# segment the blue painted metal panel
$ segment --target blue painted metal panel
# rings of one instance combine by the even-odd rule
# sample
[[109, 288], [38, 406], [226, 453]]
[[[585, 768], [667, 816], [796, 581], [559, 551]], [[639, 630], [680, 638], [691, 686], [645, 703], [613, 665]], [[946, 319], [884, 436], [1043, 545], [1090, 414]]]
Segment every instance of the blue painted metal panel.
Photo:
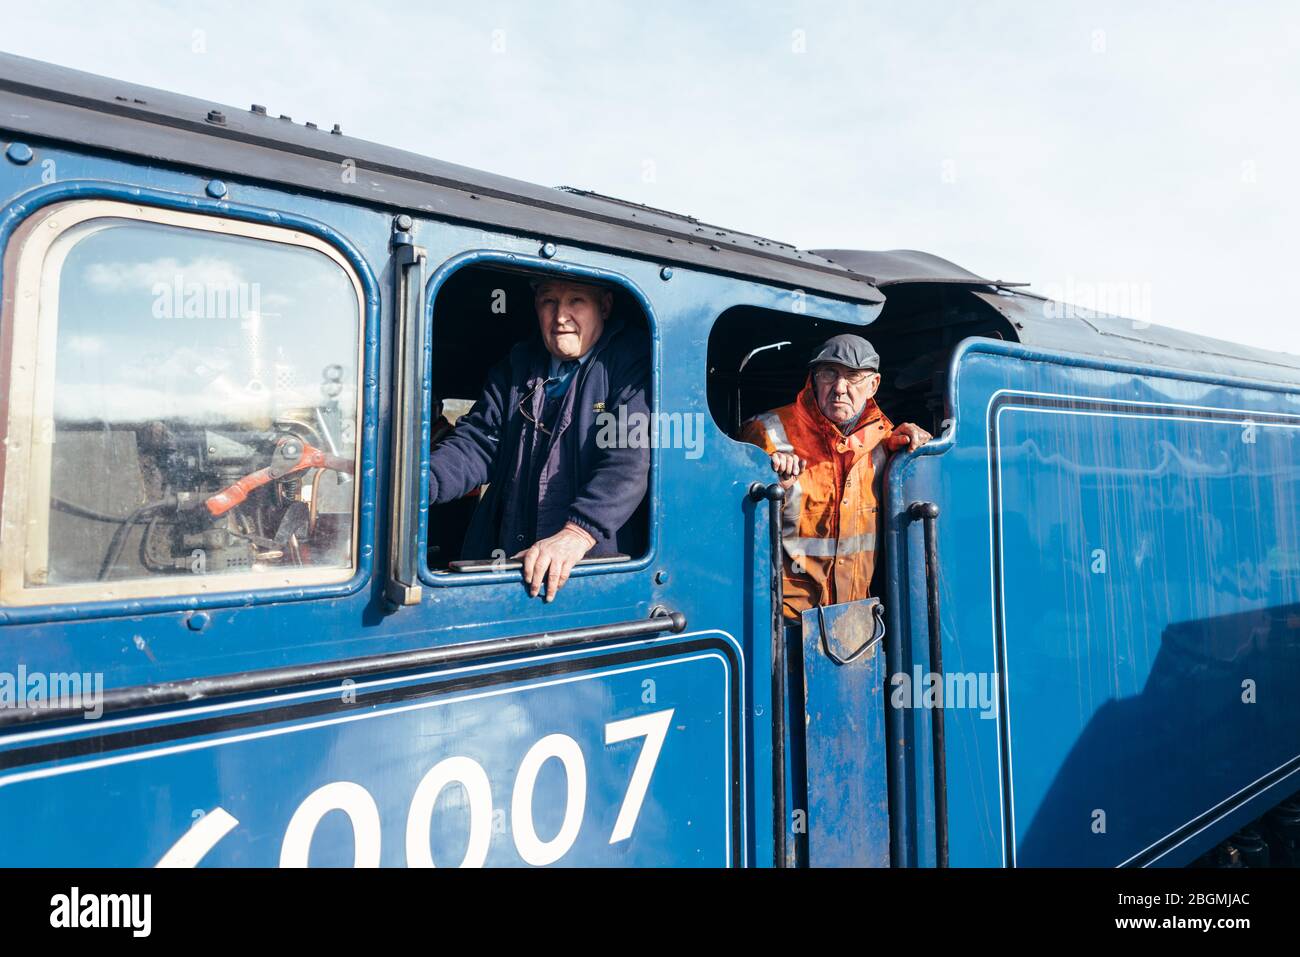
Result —
[[[927, 661], [921, 527], [908, 525], [902, 513], [911, 500], [939, 502], [943, 652], [946, 673], [976, 678], [976, 701], [945, 711], [952, 864], [1175, 864], [1189, 861], [1296, 788], [1300, 775], [1300, 707], [1290, 693], [1299, 678], [1300, 490], [1297, 486], [1300, 396], [1267, 385], [1189, 377], [1037, 352], [1013, 345], [975, 342], [958, 352], [951, 384], [953, 431], [895, 465], [890, 476], [892, 626], [903, 629], [895, 666], [906, 673]], [[908, 802], [894, 848], [912, 863], [934, 860], [928, 712], [905, 706], [892, 715], [906, 744], [894, 753], [892, 788]], [[989, 708], [982, 692], [995, 689], [997, 707]]]
[[886, 769], [885, 709], [886, 705], [886, 662], [875, 613], [877, 598], [808, 610], [802, 617], [803, 726], [807, 800], [807, 864], [814, 867], [889, 867], [889, 816]]
[[270, 866], [305, 859], [313, 865], [350, 866], [358, 860], [398, 866], [430, 857], [441, 867], [470, 860], [496, 867], [528, 864], [726, 866], [740, 863], [742, 850], [741, 691], [737, 649], [717, 633], [629, 644], [586, 655], [567, 653], [371, 682], [200, 709], [179, 709], [146, 718], [81, 723], [57, 731], [14, 736], [0, 753], [0, 865], [154, 866], [171, 851], [201, 865]]

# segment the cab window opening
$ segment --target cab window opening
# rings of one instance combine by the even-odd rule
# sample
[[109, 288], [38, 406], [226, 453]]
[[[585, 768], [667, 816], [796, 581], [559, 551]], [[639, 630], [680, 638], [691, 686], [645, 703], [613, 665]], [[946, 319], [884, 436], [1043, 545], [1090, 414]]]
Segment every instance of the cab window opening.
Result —
[[1004, 321], [964, 290], [933, 285], [893, 289], [878, 320], [864, 327], [751, 307], [735, 307], [720, 315], [710, 335], [708, 397], [714, 420], [730, 437], [760, 447], [769, 457], [763, 483], [779, 482], [786, 491], [781, 539], [786, 620], [792, 622], [814, 607], [864, 600], [883, 594], [886, 563], [879, 560], [886, 525], [884, 477], [889, 458], [901, 449], [918, 447], [942, 432], [948, 366], [958, 342], [972, 334], [1002, 337]]
[[[641, 401], [650, 401], [650, 322], [635, 297], [619, 284], [594, 280], [593, 295], [609, 292], [609, 308], [599, 340], [578, 346], [576, 336], [548, 347], [539, 322], [539, 291], [555, 308], [554, 282], [587, 284], [581, 277], [474, 264], [457, 270], [440, 287], [433, 303], [430, 460], [430, 492], [445, 486], [448, 467], [463, 482], [460, 447], [474, 453], [468, 436], [482, 442], [485, 432], [500, 439], [486, 468], [501, 478], [502, 493], [492, 496], [491, 481], [478, 483], [450, 501], [430, 501], [427, 531], [427, 563], [434, 573], [517, 569], [513, 556], [533, 544], [532, 528], [542, 536], [588, 477], [592, 447], [578, 436], [594, 439], [610, 402], [610, 415], [631, 361], [645, 378]], [[628, 504], [632, 512], [613, 537], [579, 559], [582, 564], [605, 563], [643, 556], [649, 541], [649, 492]], [[490, 423], [473, 410], [497, 384], [502, 387], [496, 417]], [[572, 353], [577, 347], [589, 350], [568, 369], [568, 354], [556, 356], [549, 349]], [[546, 420], [543, 409], [566, 408], [564, 423]], [[439, 446], [455, 437], [456, 451], [438, 453]], [[555, 472], [550, 485], [542, 489], [538, 476]], [[522, 503], [511, 489], [530, 488]], [[536, 510], [520, 519], [513, 511], [520, 507]], [[648, 482], [649, 450], [640, 482]], [[596, 386], [608, 380], [609, 396]]]
[[866, 326], [839, 323], [754, 307], [734, 307], [721, 314], [711, 330], [708, 351], [708, 400], [714, 420], [730, 437], [738, 439], [743, 423], [761, 413], [790, 402], [801, 389], [808, 375], [807, 362], [822, 342], [840, 333], [858, 334], [869, 340], [880, 355], [881, 385], [874, 399], [894, 422], [915, 422], [936, 436], [942, 431], [950, 356], [962, 340], [974, 336], [1015, 340], [1014, 331], [1003, 317], [958, 286], [920, 283], [888, 287], [886, 303], [878, 319]]

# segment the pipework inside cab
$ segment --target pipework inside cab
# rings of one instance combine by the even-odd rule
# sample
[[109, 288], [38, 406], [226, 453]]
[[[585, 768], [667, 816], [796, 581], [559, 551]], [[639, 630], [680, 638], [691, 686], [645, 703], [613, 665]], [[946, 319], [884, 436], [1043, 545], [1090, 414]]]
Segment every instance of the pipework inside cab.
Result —
[[[553, 278], [584, 282], [581, 276], [568, 277], [562, 273], [515, 269], [486, 265], [461, 267], [444, 282], [434, 299], [431, 330], [432, 376], [431, 445], [435, 446], [473, 406], [480, 396], [492, 366], [505, 359], [516, 344], [540, 336], [532, 284], [540, 279]], [[445, 570], [460, 559], [485, 559], [489, 556], [465, 556], [461, 554], [466, 531], [483, 488], [458, 500], [429, 507], [427, 557], [431, 570]], [[649, 330], [648, 318], [636, 299], [624, 288], [612, 283], [599, 283], [614, 294], [610, 320], [621, 319], [626, 325]], [[641, 541], [648, 541], [648, 501], [644, 501], [632, 518], [643, 530]]]
[[949, 363], [958, 343], [970, 337], [1016, 340], [1013, 328], [1005, 318], [973, 296], [964, 284], [910, 283], [887, 287], [885, 304], [877, 319], [865, 327], [749, 306], [738, 306], [724, 312], [715, 323], [708, 342], [708, 399], [711, 413], [719, 428], [736, 439], [744, 422], [758, 414], [791, 403], [806, 381], [809, 360], [828, 337], [849, 332], [868, 339], [880, 355], [882, 381], [875, 400], [894, 423], [914, 422], [936, 436], [942, 433]]

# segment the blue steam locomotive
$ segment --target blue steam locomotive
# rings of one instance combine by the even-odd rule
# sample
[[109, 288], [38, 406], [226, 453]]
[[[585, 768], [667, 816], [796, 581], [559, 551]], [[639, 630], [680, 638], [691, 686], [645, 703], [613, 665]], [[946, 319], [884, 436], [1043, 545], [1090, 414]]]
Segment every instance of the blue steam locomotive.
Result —
[[[0, 431], [0, 865], [149, 866], [244, 865], [979, 866], [1295, 863], [1300, 826], [1300, 587], [1300, 359], [1064, 306], [921, 252], [809, 251], [583, 190], [538, 187], [355, 140], [339, 130], [0, 56]], [[528, 597], [516, 565], [459, 553], [473, 499], [429, 503], [429, 446], [476, 398], [488, 369], [535, 328], [530, 284], [548, 275], [600, 282], [614, 291], [614, 311], [652, 342], [652, 457], [638, 553], [581, 563], [554, 602]], [[789, 643], [780, 623], [779, 500], [765, 455], [736, 438], [748, 417], [791, 401], [813, 346], [843, 331], [863, 331], [882, 355], [882, 408], [938, 436], [889, 465], [875, 600], [823, 607]]]

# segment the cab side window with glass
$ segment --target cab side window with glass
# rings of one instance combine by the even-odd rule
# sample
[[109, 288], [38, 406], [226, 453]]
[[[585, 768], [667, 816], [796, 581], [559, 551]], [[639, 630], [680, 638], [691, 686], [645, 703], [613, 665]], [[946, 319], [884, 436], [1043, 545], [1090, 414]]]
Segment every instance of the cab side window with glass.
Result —
[[59, 206], [35, 215], [14, 234], [7, 255], [3, 354], [8, 366], [0, 598], [11, 604], [96, 600], [344, 581], [352, 576], [356, 555], [358, 398], [363, 302], [358, 281], [346, 261], [326, 243], [294, 231], [112, 202], [89, 201]]

